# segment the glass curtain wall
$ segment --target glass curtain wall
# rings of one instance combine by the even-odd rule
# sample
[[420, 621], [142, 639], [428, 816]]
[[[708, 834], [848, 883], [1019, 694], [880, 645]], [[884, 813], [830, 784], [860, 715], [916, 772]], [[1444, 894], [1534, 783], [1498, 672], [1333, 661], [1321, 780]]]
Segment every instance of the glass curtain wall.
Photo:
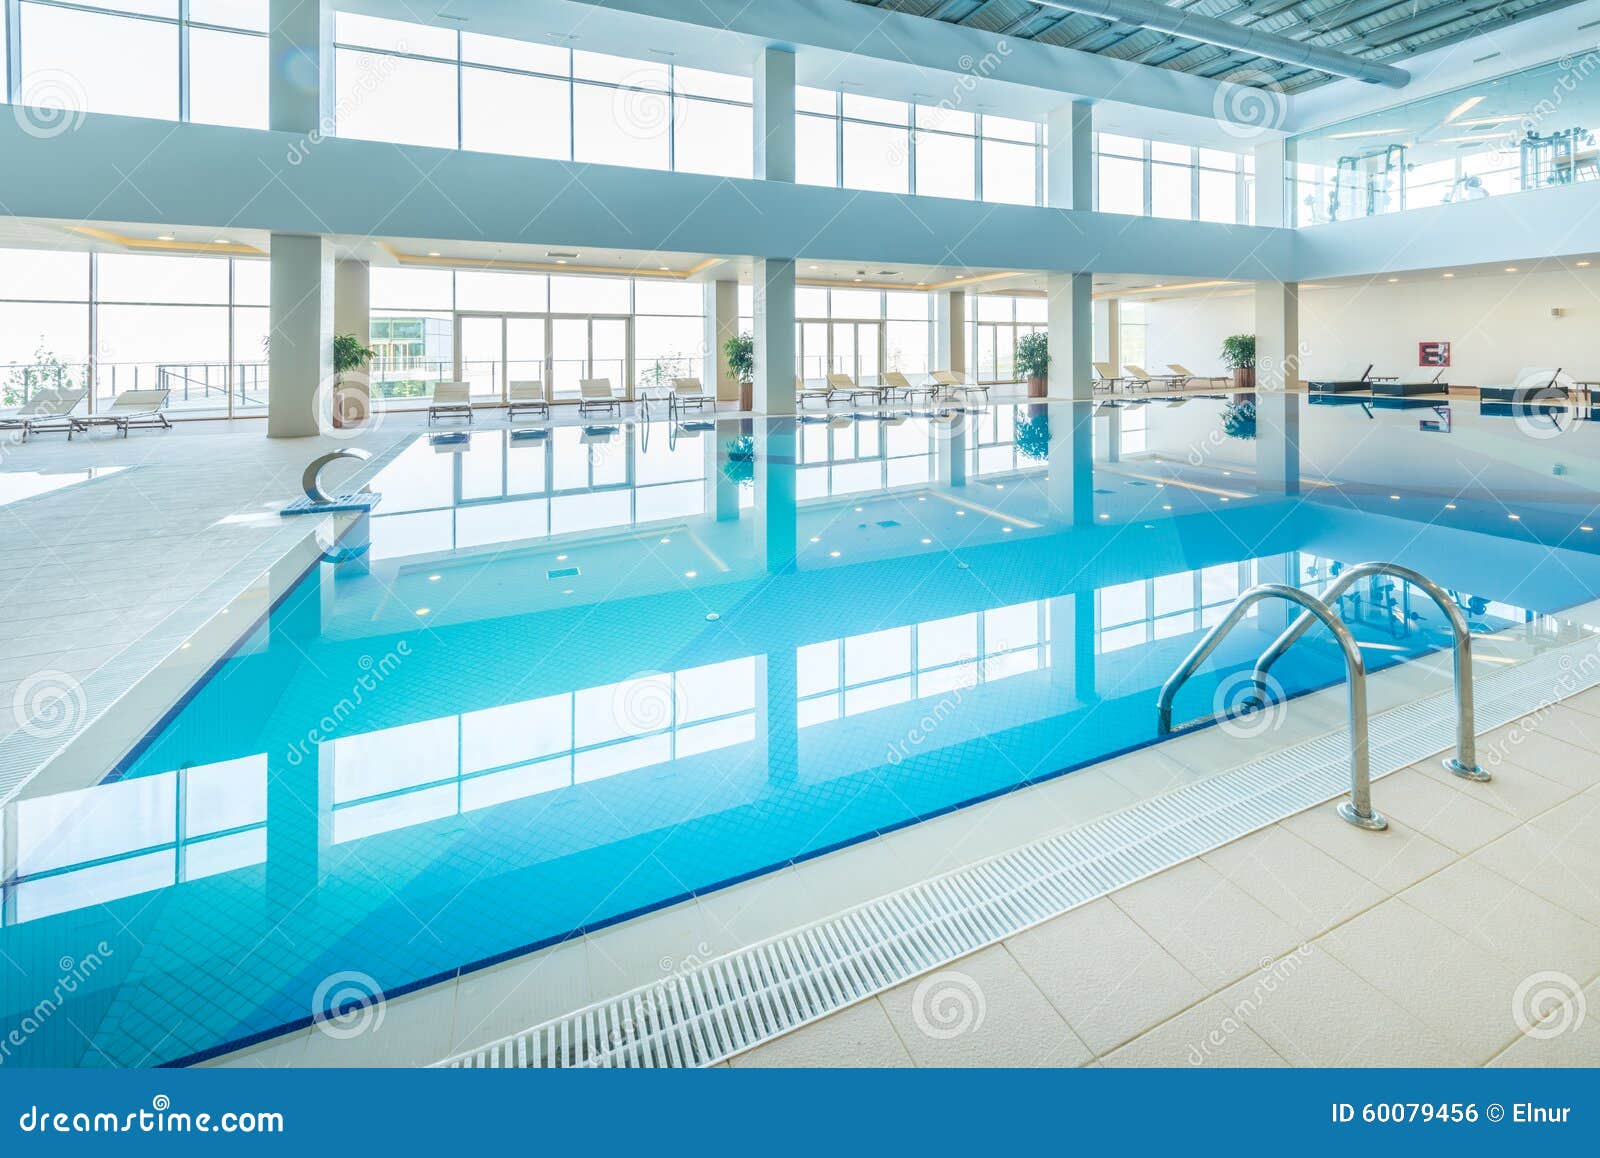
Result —
[[339, 12], [335, 24], [336, 130], [339, 136], [445, 148], [737, 177], [752, 174], [752, 79], [649, 61]]
[[267, 260], [0, 249], [0, 405], [18, 406], [40, 388], [92, 389], [88, 406], [99, 409], [124, 390], [159, 388], [170, 391], [168, 409], [196, 416], [245, 416], [265, 414], [270, 264]]
[[809, 382], [819, 382], [829, 373], [847, 374], [859, 385], [875, 385], [886, 370], [907, 374], [914, 382], [931, 369], [934, 343], [933, 296], [922, 292], [799, 285], [796, 290], [796, 327], [797, 373]]
[[1600, 128], [1600, 96], [1589, 81], [1600, 69], [1600, 55], [1592, 51], [1336, 124], [1288, 139], [1290, 193], [1298, 225], [1308, 226], [1600, 179], [1600, 153], [1595, 134]]
[[268, 125], [268, 0], [54, 0], [20, 0], [6, 5], [9, 19], [6, 86], [1, 90], [18, 104], [50, 111], [40, 127], [55, 127], [83, 111], [263, 129]]
[[1016, 342], [1025, 335], [1047, 330], [1048, 302], [1045, 297], [995, 294], [968, 295], [967, 304], [968, 327], [966, 372], [976, 381], [982, 383], [1010, 383], [1018, 380], [1015, 368]]

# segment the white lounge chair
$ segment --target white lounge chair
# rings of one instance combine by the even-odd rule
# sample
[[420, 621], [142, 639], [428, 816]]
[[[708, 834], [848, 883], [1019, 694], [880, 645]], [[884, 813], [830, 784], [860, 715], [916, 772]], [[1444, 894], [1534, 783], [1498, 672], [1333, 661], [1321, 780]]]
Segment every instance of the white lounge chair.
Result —
[[140, 389], [127, 391], [115, 396], [109, 406], [91, 415], [73, 417], [68, 436], [70, 441], [73, 430], [86, 432], [93, 426], [112, 425], [125, 438], [132, 427], [157, 426], [170, 430], [171, 424], [162, 412], [170, 395], [169, 389]]
[[602, 410], [607, 413], [621, 414], [621, 400], [614, 396], [610, 378], [580, 379], [580, 414], [587, 413], [593, 410]]
[[1231, 383], [1231, 377], [1220, 375], [1200, 375], [1196, 374], [1183, 365], [1175, 363], [1168, 363], [1168, 368], [1173, 374], [1179, 376], [1182, 380], [1181, 385], [1183, 389], [1196, 382], [1214, 386], [1225, 386]]
[[18, 429], [22, 431], [21, 441], [26, 442], [31, 434], [65, 430], [70, 438], [77, 423], [71, 412], [85, 396], [86, 390], [62, 390], [48, 389], [36, 393], [18, 410], [0, 417], [0, 429]]
[[440, 381], [435, 384], [432, 401], [428, 410], [428, 422], [430, 426], [436, 417], [465, 417], [469, 423], [473, 421], [473, 412], [470, 400], [470, 384], [465, 381]]
[[959, 394], [963, 400], [969, 400], [973, 394], [981, 394], [986, 403], [990, 398], [990, 388], [987, 384], [970, 382], [964, 373], [950, 370], [939, 370], [933, 372], [932, 376], [935, 382], [950, 391]]
[[715, 410], [715, 398], [706, 392], [699, 378], [686, 377], [672, 379], [672, 390], [669, 399], [669, 409], [681, 410], [691, 406], [703, 410], [708, 402]]
[[1113, 391], [1118, 384], [1125, 382], [1123, 376], [1117, 374], [1114, 366], [1108, 362], [1092, 362], [1091, 366], [1096, 377], [1093, 386], [1096, 390]]
[[545, 397], [544, 383], [539, 380], [517, 380], [508, 382], [508, 418], [513, 421], [517, 418], [519, 411], [535, 411], [545, 418], [549, 418], [549, 404]]
[[1148, 390], [1152, 384], [1160, 384], [1166, 386], [1173, 386], [1180, 382], [1183, 376], [1170, 374], [1164, 375], [1151, 374], [1138, 364], [1123, 364], [1130, 386], [1138, 386], [1142, 389]]
[[826, 378], [830, 399], [834, 396], [841, 395], [853, 403], [859, 395], [875, 402], [879, 400], [880, 390], [874, 387], [860, 387], [850, 375], [842, 373], [827, 373]]
[[804, 378], [796, 374], [796, 401], [799, 408], [803, 409], [808, 398], [820, 398], [824, 401], [825, 409], [833, 394], [830, 388], [808, 386]]
[[936, 393], [936, 388], [930, 384], [913, 385], [904, 373], [896, 371], [888, 371], [881, 377], [886, 397], [891, 398], [897, 393], [909, 402], [915, 394], [924, 394], [931, 397]]

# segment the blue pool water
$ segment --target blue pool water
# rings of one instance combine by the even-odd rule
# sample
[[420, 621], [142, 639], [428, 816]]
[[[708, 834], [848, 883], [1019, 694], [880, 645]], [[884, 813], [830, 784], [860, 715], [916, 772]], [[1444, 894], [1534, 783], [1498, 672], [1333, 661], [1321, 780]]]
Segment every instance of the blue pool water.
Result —
[[[319, 564], [103, 785], [9, 805], [0, 951], [0, 1028], [29, 1027], [0, 1057], [9, 1065], [148, 1065], [195, 1058], [308, 1021], [326, 977], [360, 971], [393, 995], [1154, 742], [1156, 689], [1243, 587], [1271, 579], [1318, 588], [1346, 565], [1378, 557], [1416, 566], [1448, 587], [1484, 634], [1583, 602], [1600, 592], [1592, 537], [1594, 432], [1585, 426], [1552, 440], [1460, 404], [1442, 425], [1433, 409], [1303, 406], [1297, 463], [1264, 421], [1252, 432], [1234, 399], [1196, 398], [1116, 407], [996, 406], [947, 421], [845, 417], [770, 427], [730, 421], [555, 428], [539, 439], [481, 430], [462, 440], [419, 438], [382, 471], [368, 552], [352, 562]], [[1376, 669], [1446, 644], [1440, 613], [1422, 597], [1364, 587], [1342, 608]], [[1180, 695], [1177, 718], [1208, 717], [1219, 682], [1248, 665], [1272, 635], [1272, 615], [1250, 619]], [[1320, 628], [1274, 670], [1288, 696], [1342, 678], [1338, 656]]]

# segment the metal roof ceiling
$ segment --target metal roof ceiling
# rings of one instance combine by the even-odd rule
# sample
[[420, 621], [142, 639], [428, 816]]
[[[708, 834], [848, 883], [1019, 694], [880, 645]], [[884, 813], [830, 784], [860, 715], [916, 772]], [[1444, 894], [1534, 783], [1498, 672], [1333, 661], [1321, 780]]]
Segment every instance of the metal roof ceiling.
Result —
[[[1578, 0], [1164, 0], [1170, 6], [1339, 51], [1368, 60], [1392, 64], [1424, 51], [1568, 6]], [[994, 33], [1220, 79], [1278, 87], [1287, 92], [1306, 91], [1332, 79], [1327, 74], [1131, 25], [1045, 7], [1027, 0], [854, 0], [860, 4], [977, 28]]]

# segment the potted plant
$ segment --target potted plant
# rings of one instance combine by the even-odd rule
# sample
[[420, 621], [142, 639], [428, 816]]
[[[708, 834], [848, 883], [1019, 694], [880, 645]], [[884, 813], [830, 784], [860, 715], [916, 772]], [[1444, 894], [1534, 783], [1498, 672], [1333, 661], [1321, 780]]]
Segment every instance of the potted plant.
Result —
[[1016, 342], [1015, 363], [1018, 376], [1027, 380], [1029, 397], [1045, 397], [1047, 388], [1047, 379], [1050, 361], [1047, 333], [1035, 332], [1023, 336]]
[[1237, 334], [1225, 338], [1222, 346], [1221, 357], [1224, 363], [1233, 373], [1235, 390], [1251, 390], [1255, 388], [1256, 348], [1256, 337], [1252, 334]]
[[755, 370], [755, 343], [752, 335], [747, 333], [728, 338], [723, 348], [729, 371], [740, 384], [740, 410], [746, 412], [753, 411], [753, 382]]
[[1049, 461], [1050, 428], [1048, 410], [1045, 405], [1029, 408], [1037, 412], [1018, 422], [1015, 433], [1015, 444], [1018, 451], [1026, 457], [1038, 461]]
[[1251, 440], [1256, 437], [1257, 427], [1257, 414], [1254, 399], [1241, 401], [1237, 400], [1226, 403], [1222, 416], [1222, 430], [1229, 437], [1241, 440]]
[[337, 428], [358, 424], [367, 418], [370, 410], [370, 395], [366, 381], [347, 386], [344, 375], [361, 372], [377, 351], [365, 344], [353, 334], [341, 334], [334, 337], [332, 356], [335, 379], [333, 398], [333, 425]]

